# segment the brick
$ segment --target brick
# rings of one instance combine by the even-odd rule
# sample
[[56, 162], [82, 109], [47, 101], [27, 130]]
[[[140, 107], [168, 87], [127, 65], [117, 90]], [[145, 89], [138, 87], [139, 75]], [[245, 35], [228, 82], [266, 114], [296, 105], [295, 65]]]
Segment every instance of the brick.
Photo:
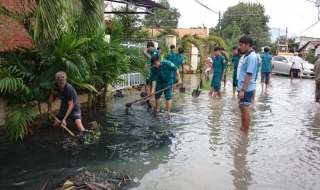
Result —
[[[9, 49], [16, 48], [21, 45], [21, 46], [30, 47], [28, 46], [33, 47], [32, 43], [29, 39], [30, 37], [28, 33], [24, 28], [23, 26], [9, 18], [4, 17], [0, 15], [0, 35], [1, 33], [0, 42], [0, 51], [4, 51]], [[27, 7], [31, 4], [27, 4], [28, 0], [23, 0], [21, 4], [21, 0], [0, 0], [0, 4], [7, 8], [7, 9], [17, 11], [23, 11], [21, 10], [32, 11]], [[36, 5], [34, 1], [31, 5]]]

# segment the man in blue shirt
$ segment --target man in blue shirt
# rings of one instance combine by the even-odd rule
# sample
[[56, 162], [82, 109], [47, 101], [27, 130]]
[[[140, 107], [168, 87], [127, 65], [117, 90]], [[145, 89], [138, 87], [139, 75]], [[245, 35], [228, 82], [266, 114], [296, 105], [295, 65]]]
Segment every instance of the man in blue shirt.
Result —
[[[172, 53], [170, 57], [169, 56], [169, 61], [171, 61], [178, 69], [179, 71], [179, 67], [184, 64], [184, 59], [182, 55], [184, 52], [184, 48], [180, 47], [178, 49], [178, 53]], [[173, 77], [173, 84], [177, 83], [176, 73], [175, 71], [172, 73]], [[174, 86], [173, 89], [173, 93], [175, 93], [176, 86]]]
[[240, 56], [238, 50], [238, 46], [234, 46], [233, 48], [233, 52], [232, 61], [234, 70], [233, 71], [233, 95], [235, 96], [236, 89], [238, 81], [237, 78], [237, 70], [240, 58]]
[[[150, 79], [152, 82], [152, 87], [151, 94], [153, 94], [157, 91], [161, 90], [172, 85], [173, 81], [173, 79], [172, 72], [176, 72], [176, 75], [178, 79], [178, 84], [181, 84], [181, 80], [178, 68], [172, 63], [170, 61], [164, 60], [160, 60], [157, 55], [155, 55], [151, 57], [151, 63], [152, 65]], [[170, 88], [164, 91], [166, 102], [166, 108], [167, 114], [169, 114], [171, 109], [171, 104], [172, 104], [171, 100], [172, 94], [172, 88]], [[160, 98], [162, 94], [162, 92], [155, 94], [156, 104], [156, 113], [160, 113]]]
[[221, 54], [220, 51], [220, 47], [215, 47], [214, 50], [215, 60], [214, 58], [213, 65], [213, 70], [214, 68], [213, 77], [211, 83], [211, 87], [210, 94], [211, 96], [213, 92], [213, 99], [216, 99], [217, 94], [220, 101], [222, 99], [222, 95], [220, 90], [221, 88], [221, 81], [223, 81], [227, 66], [227, 63], [225, 59]]
[[262, 90], [264, 90], [264, 85], [265, 83], [265, 88], [267, 91], [267, 87], [269, 83], [270, 75], [272, 66], [272, 57], [269, 53], [269, 49], [270, 48], [266, 47], [264, 48], [264, 52], [260, 57], [262, 61], [261, 68], [261, 78]]
[[[151, 61], [150, 61], [152, 56], [155, 55], [157, 55], [160, 60], [162, 59], [160, 54], [158, 50], [154, 47], [154, 43], [150, 41], [150, 42], [147, 43], [147, 50], [146, 52], [143, 48], [142, 52], [146, 58], [147, 64], [147, 66], [146, 66], [149, 70], [150, 71], [151, 67]], [[146, 91], [146, 93], [150, 92], [151, 88], [150, 87], [151, 83], [150, 78], [150, 72], [149, 73], [146, 79], [145, 93]]]
[[255, 76], [256, 78], [257, 62], [257, 56], [253, 49], [252, 48], [252, 38], [249, 36], [243, 36], [239, 41], [239, 46], [241, 51], [245, 53], [243, 63], [241, 66], [238, 81], [238, 94], [239, 106], [241, 113], [241, 117], [242, 121], [241, 124], [240, 129], [243, 134], [248, 134], [250, 122], [251, 121], [250, 110], [251, 99], [256, 87]]
[[175, 47], [176, 49], [175, 45], [172, 44], [170, 47], [170, 52], [167, 56], [167, 60], [170, 60], [171, 58], [171, 56], [174, 52], [175, 54]]

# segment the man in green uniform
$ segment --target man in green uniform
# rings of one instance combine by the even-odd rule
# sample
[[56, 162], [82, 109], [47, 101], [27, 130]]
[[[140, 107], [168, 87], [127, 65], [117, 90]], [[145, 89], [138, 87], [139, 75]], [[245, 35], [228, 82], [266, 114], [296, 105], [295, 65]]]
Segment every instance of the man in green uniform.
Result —
[[237, 77], [237, 71], [240, 58], [240, 56], [238, 50], [238, 46], [234, 46], [233, 48], [233, 52], [232, 61], [234, 70], [233, 71], [233, 96], [235, 96], [236, 91], [238, 82]]
[[[172, 72], [176, 72], [176, 75], [178, 79], [178, 84], [182, 84], [178, 68], [171, 62], [166, 60], [161, 61], [157, 55], [151, 57], [151, 63], [152, 65], [150, 79], [152, 82], [152, 87], [151, 94], [155, 94], [155, 96], [156, 102], [156, 113], [158, 114], [160, 111], [160, 98], [162, 94], [162, 92], [156, 94], [155, 93], [155, 92], [163, 89], [172, 85], [173, 83], [173, 77]], [[172, 104], [171, 100], [172, 96], [172, 88], [168, 88], [168, 89], [164, 91], [164, 93], [166, 101], [166, 110], [167, 114], [169, 114], [171, 109], [171, 104]]]
[[[154, 43], [150, 41], [150, 42], [147, 43], [147, 50], [146, 52], [143, 48], [142, 52], [146, 58], [147, 64], [146, 66], [148, 70], [150, 71], [151, 67], [151, 58], [153, 55], [157, 55], [160, 60], [162, 59], [160, 54], [158, 50], [154, 47]], [[145, 90], [146, 93], [150, 93], [151, 89], [150, 87], [151, 83], [150, 78], [150, 72], [149, 72], [148, 77], [147, 75]]]
[[213, 65], [213, 70], [214, 68], [213, 77], [211, 83], [211, 88], [210, 93], [211, 95], [214, 91], [213, 98], [214, 99], [216, 99], [217, 94], [218, 96], [220, 101], [222, 99], [222, 95], [220, 90], [221, 88], [221, 81], [224, 80], [224, 76], [226, 71], [226, 65], [227, 63], [225, 59], [221, 54], [220, 51], [220, 47], [215, 47], [214, 50], [215, 60], [214, 58]]
[[[220, 47], [221, 50], [220, 51], [222, 56], [225, 58], [226, 62], [226, 69], [228, 69], [229, 56], [227, 54], [224, 48], [225, 47]], [[225, 73], [223, 80], [224, 84], [224, 89], [226, 86], [226, 75]]]
[[171, 56], [174, 52], [175, 54], [175, 47], [176, 49], [175, 45], [171, 45], [170, 48], [170, 52], [167, 56], [167, 60], [170, 60], [171, 58]]
[[[179, 69], [180, 66], [183, 65], [184, 61], [184, 59], [182, 55], [184, 52], [184, 48], [180, 47], [178, 49], [178, 53], [172, 53], [169, 60], [170, 61]], [[173, 77], [173, 84], [177, 83], [176, 73], [175, 71], [172, 73]], [[176, 86], [174, 86], [173, 89], [173, 93], [175, 93]]]

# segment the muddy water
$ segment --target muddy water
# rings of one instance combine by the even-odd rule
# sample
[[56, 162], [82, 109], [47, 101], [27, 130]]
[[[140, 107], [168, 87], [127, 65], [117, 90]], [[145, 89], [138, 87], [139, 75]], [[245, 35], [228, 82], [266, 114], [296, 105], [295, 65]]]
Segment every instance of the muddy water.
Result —
[[[320, 189], [320, 152], [320, 106], [314, 103], [314, 80], [306, 79], [301, 83], [297, 80], [290, 84], [289, 78], [281, 76], [272, 76], [272, 86], [265, 92], [261, 92], [260, 83], [257, 84], [256, 101], [251, 107], [252, 121], [249, 136], [241, 136], [237, 128], [240, 122], [240, 115], [236, 98], [232, 97], [232, 87], [229, 81], [222, 101], [212, 101], [205, 90], [198, 99], [193, 99], [190, 94], [197, 84], [196, 76], [190, 76], [186, 79], [187, 87], [187, 94], [175, 94], [171, 118], [162, 115], [155, 117], [152, 112], [146, 110], [143, 104], [134, 104], [127, 114], [124, 110], [124, 104], [138, 97], [137, 95], [114, 99], [107, 109], [84, 114], [84, 122], [95, 120], [107, 127], [118, 122], [118, 129], [116, 134], [103, 134], [100, 142], [94, 145], [73, 149], [62, 149], [58, 142], [61, 134], [50, 128], [49, 124], [34, 135], [27, 138], [22, 142], [7, 142], [5, 136], [1, 135], [0, 156], [0, 183], [1, 189], [39, 189], [48, 179], [61, 178], [71, 173], [108, 167], [115, 170], [130, 169], [135, 177], [126, 187], [130, 189], [244, 189]], [[157, 147], [145, 148], [144, 140], [147, 131], [158, 131], [171, 129], [177, 137]], [[114, 156], [110, 157], [115, 150]]]

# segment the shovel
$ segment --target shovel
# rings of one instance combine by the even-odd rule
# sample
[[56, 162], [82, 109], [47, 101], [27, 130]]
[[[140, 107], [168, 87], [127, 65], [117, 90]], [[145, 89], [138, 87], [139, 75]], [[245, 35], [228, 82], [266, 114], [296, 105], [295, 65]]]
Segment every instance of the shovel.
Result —
[[184, 76], [183, 78], [184, 74], [183, 65], [182, 67], [182, 85], [179, 89], [180, 94], [181, 93], [185, 93], [185, 87], [183, 87], [183, 80]]
[[199, 86], [201, 85], [198, 85], [197, 89], [194, 89], [192, 93], [192, 97], [197, 98], [200, 96], [201, 91], [199, 91]]
[[[74, 135], [65, 125], [61, 124], [60, 127], [64, 128], [71, 136], [75, 136]], [[51, 116], [60, 123], [61, 122], [54, 114], [50, 113]]]
[[136, 100], [132, 102], [127, 103], [125, 104], [127, 109], [131, 107], [131, 105], [137, 102], [141, 101], [150, 97], [156, 94], [158, 94], [158, 93], [166, 90], [173, 87], [174, 86], [178, 85], [178, 83], [175, 84], [170, 86], [169, 86], [163, 89], [158, 91], [153, 94], [151, 94]]

